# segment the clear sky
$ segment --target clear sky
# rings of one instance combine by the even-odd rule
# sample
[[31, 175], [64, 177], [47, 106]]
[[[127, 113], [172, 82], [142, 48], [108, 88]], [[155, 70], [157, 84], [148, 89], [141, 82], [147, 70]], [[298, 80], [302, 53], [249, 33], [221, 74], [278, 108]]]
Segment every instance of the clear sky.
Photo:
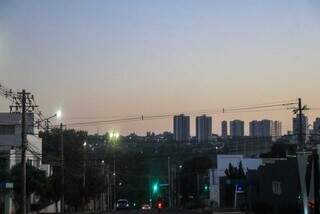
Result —
[[[0, 0], [0, 83], [14, 89], [25, 88], [34, 93], [43, 112], [49, 115], [59, 108], [63, 110], [65, 123], [75, 118], [101, 119], [116, 115], [149, 114], [190, 111], [202, 109], [212, 109], [228, 106], [239, 106], [297, 98], [302, 97], [304, 102], [312, 107], [320, 107], [319, 83], [320, 79], [320, 4], [318, 0], [222, 0], [160, 0], [156, 1], [144, 0], [85, 1], [79, 0], [12, 0]], [[123, 133], [133, 132], [144, 133], [149, 130], [159, 132], [172, 129], [171, 119], [152, 121], [99, 126], [91, 126], [88, 130], [104, 132], [114, 127]], [[276, 112], [214, 115], [214, 133], [220, 132], [220, 121], [239, 118], [245, 120], [269, 118], [283, 121], [284, 130], [291, 129], [291, 111]], [[1, 97], [0, 111], [8, 111], [8, 103]], [[311, 111], [308, 115], [312, 121], [320, 112]]]

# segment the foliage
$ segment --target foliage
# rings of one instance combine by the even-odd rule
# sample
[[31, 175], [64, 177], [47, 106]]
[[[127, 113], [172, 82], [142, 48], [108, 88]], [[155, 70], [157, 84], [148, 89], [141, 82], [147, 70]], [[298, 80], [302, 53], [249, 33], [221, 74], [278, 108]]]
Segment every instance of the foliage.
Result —
[[[26, 172], [26, 184], [27, 190], [26, 188], [27, 197], [29, 198], [32, 193], [33, 193], [40, 197], [40, 198], [44, 198], [47, 194], [47, 190], [48, 182], [45, 172], [34, 167], [28, 164], [25, 166], [27, 167]], [[14, 185], [14, 201], [18, 208], [20, 203], [22, 194], [21, 193], [22, 189], [21, 185], [22, 181], [21, 173], [22, 169], [21, 168], [21, 164], [17, 164], [12, 168], [11, 173], [11, 178]]]
[[3, 154], [0, 154], [0, 181], [9, 181], [10, 177], [9, 164], [9, 154], [8, 157], [2, 156], [1, 155]]
[[[87, 133], [83, 131], [77, 131], [72, 129], [68, 129], [63, 131], [64, 150], [64, 163], [65, 183], [64, 187], [65, 199], [65, 203], [76, 210], [80, 204], [89, 200], [88, 198], [84, 198], [83, 196], [86, 191], [85, 189], [82, 184], [85, 170], [84, 171], [84, 166], [86, 149], [83, 145], [87, 137]], [[61, 191], [61, 164], [60, 159], [61, 137], [61, 129], [54, 129], [49, 132], [41, 133], [40, 135], [43, 139], [43, 157], [45, 162], [50, 164], [53, 168], [53, 175], [49, 178], [50, 190], [51, 194], [48, 195], [49, 198], [54, 201], [58, 201], [60, 199]], [[92, 163], [88, 163], [86, 168], [90, 168]], [[87, 192], [91, 193], [89, 189]]]
[[[208, 175], [208, 169], [212, 168], [212, 163], [211, 159], [205, 156], [198, 156], [200, 157], [195, 157], [184, 162], [181, 174], [181, 191], [184, 203], [188, 201], [188, 197], [192, 195], [197, 197], [198, 199], [200, 195], [200, 194], [203, 190], [204, 189], [200, 187], [199, 188], [197, 184], [198, 182], [201, 184], [203, 180], [203, 177]], [[200, 181], [197, 179], [202, 179]]]
[[228, 169], [225, 170], [225, 173], [228, 178], [235, 179], [241, 179], [245, 178], [245, 174], [243, 168], [241, 160], [238, 166], [238, 168], [231, 165], [233, 164], [229, 163]]

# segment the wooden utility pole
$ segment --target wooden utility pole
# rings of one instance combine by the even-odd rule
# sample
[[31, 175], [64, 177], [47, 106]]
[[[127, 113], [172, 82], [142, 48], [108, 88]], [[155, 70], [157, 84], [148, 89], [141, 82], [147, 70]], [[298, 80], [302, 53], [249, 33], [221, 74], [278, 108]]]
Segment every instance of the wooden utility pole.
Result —
[[22, 118], [21, 119], [21, 127], [22, 125], [21, 134], [21, 164], [22, 164], [21, 168], [22, 172], [21, 171], [22, 177], [22, 184], [21, 182], [22, 188], [22, 197], [21, 206], [22, 214], [26, 214], [27, 213], [26, 208], [26, 146], [27, 148], [26, 141], [26, 94], [25, 90], [22, 90], [21, 95], [21, 110], [22, 108], [21, 114]]

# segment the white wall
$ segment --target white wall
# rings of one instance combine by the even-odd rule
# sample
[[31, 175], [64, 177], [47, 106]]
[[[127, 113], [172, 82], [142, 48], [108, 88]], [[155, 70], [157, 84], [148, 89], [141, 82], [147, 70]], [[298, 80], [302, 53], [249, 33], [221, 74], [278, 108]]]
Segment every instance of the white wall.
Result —
[[235, 167], [238, 167], [239, 163], [242, 162], [242, 165], [245, 172], [246, 173], [248, 169], [251, 170], [256, 169], [263, 164], [262, 159], [244, 158], [243, 159], [243, 155], [217, 155], [217, 168], [215, 169], [210, 170], [209, 177], [210, 175], [210, 201], [212, 201], [218, 205], [219, 207], [220, 205], [220, 185], [219, 180], [220, 182], [220, 177], [224, 177], [225, 175], [225, 171], [228, 167], [230, 163]]

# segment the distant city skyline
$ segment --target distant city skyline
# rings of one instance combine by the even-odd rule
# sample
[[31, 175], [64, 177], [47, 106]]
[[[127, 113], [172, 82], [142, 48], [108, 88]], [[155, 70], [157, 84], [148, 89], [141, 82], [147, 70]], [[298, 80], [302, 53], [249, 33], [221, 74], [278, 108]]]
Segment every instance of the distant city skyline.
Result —
[[[89, 1], [34, 1], [2, 0], [0, 4], [0, 83], [15, 90], [26, 89], [34, 94], [44, 114], [51, 115], [59, 109], [63, 112], [62, 122], [66, 123], [83, 120], [100, 120], [106, 117], [170, 113], [182, 113], [207, 109], [220, 109], [231, 106], [245, 106], [277, 101], [290, 100], [300, 97], [310, 107], [320, 108], [320, 101], [318, 93], [314, 88], [318, 83], [320, 78], [318, 54], [320, 50], [320, 2], [315, 0], [305, 1], [298, 0], [242, 1], [176, 1], [172, 0], [154, 1], [143, 0], [135, 2], [129, 1]], [[111, 130], [116, 130], [123, 134], [134, 132], [141, 134], [151, 131], [158, 133], [173, 130], [171, 117], [160, 120], [143, 121], [115, 124], [105, 124], [77, 127], [93, 133], [98, 131], [102, 133]], [[292, 120], [294, 116], [290, 110], [279, 111], [224, 114], [205, 114], [213, 117], [213, 133], [221, 133], [221, 121], [242, 120], [247, 124], [253, 120], [269, 119], [282, 121], [282, 133], [292, 129]], [[9, 104], [4, 98], [0, 98], [0, 112], [7, 112]], [[307, 114], [310, 122], [320, 115], [320, 111], [310, 110]], [[195, 134], [194, 114], [190, 119], [191, 136]], [[248, 134], [247, 125], [244, 132]]]

